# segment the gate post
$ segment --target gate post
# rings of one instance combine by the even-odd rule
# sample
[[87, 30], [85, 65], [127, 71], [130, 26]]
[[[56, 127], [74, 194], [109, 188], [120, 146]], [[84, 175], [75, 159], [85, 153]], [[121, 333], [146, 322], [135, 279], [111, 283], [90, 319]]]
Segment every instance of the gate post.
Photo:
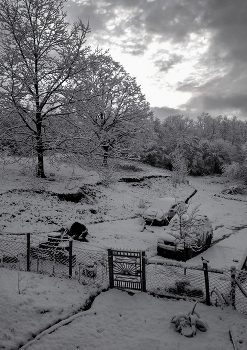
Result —
[[69, 278], [73, 277], [72, 276], [72, 272], [73, 258], [72, 245], [73, 247], [73, 241], [71, 238], [69, 241]]
[[30, 271], [30, 233], [28, 233], [26, 234], [27, 238], [27, 271]]
[[142, 279], [142, 291], [145, 292], [146, 292], [146, 258], [145, 251], [142, 251], [141, 254], [141, 261], [142, 273], [141, 271], [142, 275], [141, 277]]
[[108, 249], [108, 258], [109, 274], [109, 280], [110, 288], [114, 288], [113, 270], [113, 259], [112, 250], [110, 249]]
[[206, 298], [206, 304], [209, 305], [210, 305], [210, 296], [209, 285], [208, 268], [207, 262], [203, 262], [203, 266], [205, 281]]
[[236, 282], [236, 268], [237, 267], [233, 266], [231, 268], [231, 299], [233, 308], [235, 309], [235, 298]]

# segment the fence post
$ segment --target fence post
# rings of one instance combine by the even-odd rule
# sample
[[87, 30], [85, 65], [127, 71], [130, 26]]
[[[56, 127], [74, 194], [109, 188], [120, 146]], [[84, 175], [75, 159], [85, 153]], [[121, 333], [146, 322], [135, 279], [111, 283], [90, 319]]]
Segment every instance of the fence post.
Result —
[[69, 242], [69, 276], [71, 279], [72, 275], [72, 271], [73, 257], [73, 239], [70, 239]]
[[28, 233], [26, 234], [27, 238], [27, 248], [26, 246], [27, 250], [27, 271], [30, 271], [30, 233]]
[[112, 250], [110, 249], [108, 249], [108, 258], [109, 274], [109, 278], [110, 288], [114, 288], [113, 270], [113, 259]]
[[210, 297], [209, 282], [208, 271], [208, 267], [207, 262], [204, 261], [203, 264], [204, 275], [205, 281], [206, 298], [206, 304], [209, 305], [210, 305]]
[[230, 272], [231, 270], [231, 299], [233, 308], [235, 309], [235, 298], [236, 282], [236, 267], [234, 266], [232, 266]]
[[141, 260], [142, 273], [142, 277], [141, 275], [142, 281], [142, 292], [146, 292], [146, 258], [145, 251], [143, 251], [141, 252], [141, 256], [142, 262]]

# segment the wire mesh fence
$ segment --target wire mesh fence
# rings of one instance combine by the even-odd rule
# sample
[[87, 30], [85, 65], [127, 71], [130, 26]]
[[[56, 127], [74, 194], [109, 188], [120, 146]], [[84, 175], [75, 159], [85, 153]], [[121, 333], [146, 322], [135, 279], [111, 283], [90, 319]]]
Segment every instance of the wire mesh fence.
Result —
[[5, 235], [0, 235], [0, 266], [13, 269], [24, 270], [53, 276], [75, 278], [82, 284], [87, 285], [91, 284], [99, 286], [105, 284], [109, 284], [107, 250], [86, 247], [73, 246], [73, 241], [68, 239], [63, 239], [57, 235], [45, 234]]
[[[82, 244], [68, 239], [64, 239], [58, 234], [0, 234], [0, 267], [25, 271], [29, 271], [61, 277], [77, 279], [79, 283], [84, 285], [101, 286], [106, 286], [110, 284], [108, 254], [107, 250], [94, 247], [87, 243]], [[143, 263], [143, 267], [142, 277], [145, 281], [145, 290], [150, 293], [162, 296], [169, 296], [179, 298], [190, 298], [205, 302], [209, 305], [223, 306], [227, 305], [231, 305], [242, 314], [247, 315], [247, 268], [238, 271], [234, 266], [231, 270], [227, 269], [216, 269], [209, 267], [206, 262], [199, 266], [192, 266], [186, 263], [170, 261], [149, 262]]]
[[188, 297], [203, 300], [206, 298], [204, 276], [202, 269], [198, 270], [191, 267], [186, 266], [186, 264], [166, 261], [162, 263], [148, 264], [146, 268], [146, 281], [147, 291], [156, 294], [164, 296], [183, 297]]
[[210, 302], [214, 305], [223, 307], [225, 305], [230, 305], [233, 303], [232, 298], [232, 288], [231, 271], [228, 269], [214, 269], [210, 270], [208, 271], [209, 281]]
[[201, 266], [191, 266], [184, 263], [179, 263], [171, 261], [164, 261], [166, 262], [152, 263], [148, 263], [146, 269], [146, 284], [148, 292], [162, 296], [178, 297], [183, 298], [190, 298], [205, 302], [208, 304], [222, 307], [231, 305], [238, 311], [243, 314], [247, 315], [247, 271], [233, 269], [216, 269], [209, 267], [205, 263]]
[[[39, 235], [31, 235], [30, 246], [30, 270], [38, 273], [42, 273], [62, 277], [69, 277], [69, 239], [63, 239], [51, 236], [48, 236], [44, 234]], [[72, 263], [73, 265], [73, 258]]]
[[236, 279], [235, 298], [235, 304], [236, 310], [237, 310], [241, 313], [247, 316], [247, 270], [237, 270], [236, 273]]
[[2, 235], [0, 241], [0, 266], [12, 269], [25, 270], [27, 269], [27, 261], [26, 257], [27, 247], [27, 242], [26, 235], [21, 235], [13, 234], [11, 235], [5, 235], [7, 236]]

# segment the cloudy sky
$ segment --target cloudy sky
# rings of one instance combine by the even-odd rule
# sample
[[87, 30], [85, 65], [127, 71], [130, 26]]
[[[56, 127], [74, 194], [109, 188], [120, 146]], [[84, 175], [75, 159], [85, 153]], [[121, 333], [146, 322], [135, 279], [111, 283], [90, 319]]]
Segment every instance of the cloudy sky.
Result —
[[91, 30], [87, 44], [93, 47], [98, 46], [105, 49], [109, 49], [113, 59], [121, 63], [130, 75], [136, 77], [137, 81], [156, 115], [161, 119], [169, 115], [183, 114], [193, 118], [199, 115], [203, 112], [207, 112], [214, 117], [219, 115], [236, 116], [240, 119], [247, 120], [247, 0], [241, 0], [73, 0], [68, 0], [66, 9], [70, 22], [76, 21], [79, 16], [85, 24], [89, 21]]

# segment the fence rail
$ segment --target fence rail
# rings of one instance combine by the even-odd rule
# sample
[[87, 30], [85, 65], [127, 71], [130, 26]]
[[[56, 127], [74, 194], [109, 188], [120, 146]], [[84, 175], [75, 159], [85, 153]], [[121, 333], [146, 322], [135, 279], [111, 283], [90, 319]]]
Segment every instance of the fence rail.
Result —
[[[0, 234], [0, 267], [28, 271], [62, 277], [77, 279], [79, 283], [87, 285], [106, 286], [122, 288], [132, 288], [133, 284], [119, 283], [118, 277], [122, 275], [128, 280], [139, 277], [141, 289], [155, 295], [194, 299], [218, 306], [231, 305], [241, 313], [247, 315], [247, 268], [246, 263], [241, 270], [233, 266], [230, 270], [212, 268], [204, 261], [202, 265], [192, 266], [187, 263], [177, 262], [169, 260], [147, 260], [144, 252], [139, 252], [137, 257], [131, 255], [123, 258], [121, 254], [127, 254], [126, 250], [118, 254], [115, 250], [97, 249], [85, 243], [83, 248], [72, 240], [63, 240], [50, 237], [44, 234], [28, 234], [22, 235], [14, 235]], [[133, 264], [131, 260], [136, 259]]]

